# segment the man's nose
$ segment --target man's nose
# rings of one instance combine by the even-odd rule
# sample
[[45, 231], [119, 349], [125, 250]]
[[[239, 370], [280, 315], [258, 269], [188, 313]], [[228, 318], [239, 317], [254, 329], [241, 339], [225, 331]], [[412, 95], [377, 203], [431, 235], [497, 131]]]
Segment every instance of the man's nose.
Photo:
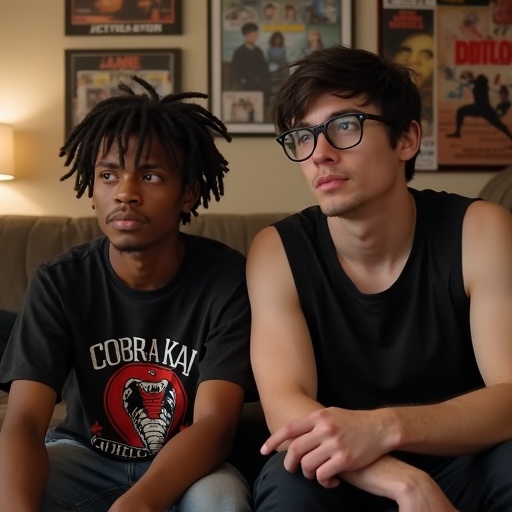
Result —
[[116, 200], [122, 203], [127, 204], [140, 203], [140, 180], [135, 176], [124, 176], [119, 182], [116, 192]]
[[326, 136], [325, 133], [322, 132], [317, 134], [316, 146], [311, 157], [315, 163], [320, 163], [326, 160], [333, 160], [338, 157], [339, 150], [331, 145]]

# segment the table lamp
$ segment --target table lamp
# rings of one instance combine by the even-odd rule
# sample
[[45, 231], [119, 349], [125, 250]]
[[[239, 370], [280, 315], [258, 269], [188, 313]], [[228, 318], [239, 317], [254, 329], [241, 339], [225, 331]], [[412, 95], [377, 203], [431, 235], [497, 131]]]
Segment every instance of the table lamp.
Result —
[[14, 177], [14, 146], [13, 127], [10, 125], [0, 123], [0, 181], [7, 180], [12, 180]]

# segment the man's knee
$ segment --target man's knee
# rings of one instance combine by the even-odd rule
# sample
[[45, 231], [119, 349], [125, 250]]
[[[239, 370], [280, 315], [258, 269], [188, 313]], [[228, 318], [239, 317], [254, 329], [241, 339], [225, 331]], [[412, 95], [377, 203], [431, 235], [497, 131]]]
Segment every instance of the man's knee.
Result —
[[509, 441], [477, 454], [454, 458], [448, 466], [441, 468], [441, 472], [434, 477], [457, 508], [464, 511], [473, 512], [479, 512], [486, 510], [497, 512], [508, 512], [512, 510], [512, 442]]
[[[297, 512], [303, 512], [330, 510], [322, 508], [323, 496], [328, 491], [320, 486], [317, 482], [306, 479], [300, 471], [293, 473], [288, 472], [284, 466], [284, 459], [285, 453], [276, 453], [265, 465], [255, 484], [254, 491], [255, 511], [262, 512], [277, 510], [284, 512], [292, 511]], [[315, 508], [311, 508], [312, 503], [316, 504]]]
[[225, 464], [217, 470], [194, 483], [185, 493], [180, 501], [178, 508], [179, 512], [205, 512], [213, 510], [221, 510], [224, 512], [252, 512], [252, 502], [251, 493], [247, 483], [241, 474], [232, 466], [228, 464]]
[[255, 490], [254, 499], [256, 512], [264, 512], [278, 510], [282, 512], [330, 512], [334, 510], [341, 512], [351, 512], [365, 510], [397, 511], [396, 503], [390, 500], [369, 494], [343, 481], [335, 489], [327, 489], [323, 487], [315, 480], [306, 479], [300, 470], [294, 473], [288, 472], [284, 466], [284, 459], [285, 453], [277, 453], [267, 462], [255, 484]]
[[497, 446], [485, 453], [483, 464], [482, 473], [487, 476], [490, 496], [492, 503], [500, 502], [504, 508], [495, 510], [512, 510], [512, 441], [508, 441]]

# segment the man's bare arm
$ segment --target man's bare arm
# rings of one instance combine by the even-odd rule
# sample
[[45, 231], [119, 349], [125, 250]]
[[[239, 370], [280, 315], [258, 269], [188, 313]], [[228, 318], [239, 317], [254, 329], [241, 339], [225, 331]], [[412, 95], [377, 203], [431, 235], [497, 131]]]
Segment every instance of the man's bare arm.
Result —
[[476, 359], [486, 387], [452, 399], [438, 405], [390, 409], [391, 414], [395, 416], [393, 423], [397, 426], [398, 448], [411, 451], [444, 455], [457, 455], [477, 452], [512, 438], [512, 215], [500, 206], [478, 200], [470, 206], [464, 219], [462, 245], [463, 274], [466, 291], [471, 300], [470, 313], [471, 332]]
[[11, 386], [5, 419], [0, 432], [0, 512], [33, 512], [39, 509], [42, 496], [49, 473], [49, 464], [44, 441], [54, 408], [56, 397], [56, 392], [47, 386], [33, 381], [14, 381]]
[[200, 383], [197, 393], [194, 410], [194, 423], [172, 438], [157, 455], [147, 471], [111, 508], [109, 512], [139, 512], [143, 510], [164, 512], [172, 504], [196, 481], [215, 470], [220, 464], [224, 462], [230, 453], [244, 398], [244, 389], [234, 383], [218, 380], [213, 380]]

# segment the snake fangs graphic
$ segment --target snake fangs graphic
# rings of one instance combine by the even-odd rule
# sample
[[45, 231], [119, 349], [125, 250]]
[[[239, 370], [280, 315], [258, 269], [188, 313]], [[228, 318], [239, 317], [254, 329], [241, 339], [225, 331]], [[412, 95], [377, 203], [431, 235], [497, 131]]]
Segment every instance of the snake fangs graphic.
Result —
[[170, 383], [166, 380], [155, 382], [143, 381], [139, 379], [131, 379], [126, 382], [123, 394], [123, 404], [145, 446], [153, 453], [158, 452], [164, 444], [168, 430], [173, 420], [176, 404], [176, 392]]

